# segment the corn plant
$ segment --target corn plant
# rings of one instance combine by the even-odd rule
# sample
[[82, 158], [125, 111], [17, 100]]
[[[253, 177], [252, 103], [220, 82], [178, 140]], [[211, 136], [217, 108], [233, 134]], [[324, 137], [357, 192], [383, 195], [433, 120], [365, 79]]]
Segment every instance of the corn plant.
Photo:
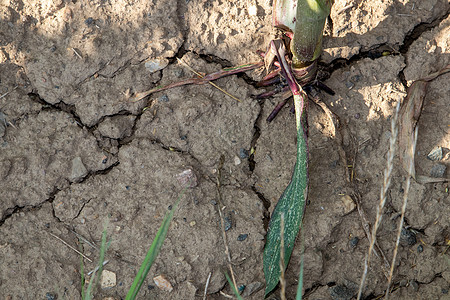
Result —
[[[306, 109], [307, 105], [307, 96], [306, 91], [314, 87], [322, 89], [329, 93], [334, 94], [331, 90], [317, 80], [316, 81], [318, 60], [322, 50], [322, 42], [323, 30], [334, 0], [274, 0], [273, 7], [273, 25], [281, 30], [284, 34], [284, 39], [278, 39], [271, 42], [268, 51], [263, 54], [265, 68], [270, 71], [273, 66], [277, 67], [262, 79], [256, 86], [268, 86], [275, 83], [283, 83], [282, 77], [287, 84], [283, 89], [285, 93], [290, 91], [288, 97], [279, 104], [268, 117], [268, 122], [274, 118], [286, 102], [290, 95], [293, 95], [296, 119], [297, 141], [297, 157], [291, 181], [279, 200], [272, 214], [267, 235], [267, 241], [264, 251], [264, 269], [266, 281], [265, 295], [269, 294], [278, 284], [281, 272], [280, 265], [280, 257], [285, 257], [283, 266], [287, 266], [294, 247], [294, 243], [302, 223], [308, 188], [308, 154]], [[130, 97], [129, 101], [138, 101], [153, 93], [175, 87], [190, 84], [204, 84], [219, 78], [254, 69], [263, 66], [262, 61], [226, 69], [198, 78], [191, 78], [164, 86], [159, 86], [147, 91], [138, 93]], [[285, 222], [284, 233], [284, 254], [280, 255], [281, 228], [280, 223], [281, 215], [284, 215]], [[256, 98], [264, 98], [274, 95], [277, 89], [256, 96]]]
[[[289, 38], [290, 64], [286, 59], [286, 47], [282, 40], [271, 41], [270, 49], [265, 58], [266, 66], [271, 65], [276, 57], [283, 76], [287, 82], [294, 99], [296, 117], [297, 139], [297, 158], [291, 181], [279, 200], [271, 217], [264, 254], [264, 269], [266, 281], [265, 295], [273, 290], [278, 283], [281, 274], [280, 263], [280, 250], [281, 232], [284, 232], [284, 267], [288, 264], [302, 221], [308, 188], [308, 152], [306, 115], [307, 95], [300, 85], [307, 85], [315, 80], [317, 69], [317, 62], [322, 50], [322, 38], [325, 22], [330, 13], [332, 0], [275, 0], [273, 6], [273, 25], [282, 29]], [[285, 219], [285, 229], [281, 230], [281, 218], [283, 214]]]

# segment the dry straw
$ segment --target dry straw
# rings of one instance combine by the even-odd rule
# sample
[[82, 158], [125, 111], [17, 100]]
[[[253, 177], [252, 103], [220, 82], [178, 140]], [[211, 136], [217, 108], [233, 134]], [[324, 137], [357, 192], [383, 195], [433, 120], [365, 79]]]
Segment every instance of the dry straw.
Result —
[[411, 157], [409, 166], [407, 178], [405, 184], [405, 189], [404, 193], [403, 202], [400, 221], [398, 226], [396, 244], [394, 250], [388, 281], [385, 298], [385, 300], [389, 298], [390, 285], [392, 280], [394, 269], [396, 257], [397, 256], [399, 243], [403, 226], [407, 203], [408, 196], [410, 187], [411, 179], [413, 175], [414, 165], [414, 158], [417, 140], [418, 132], [418, 127], [416, 126], [414, 133], [414, 141], [409, 149]]
[[400, 103], [398, 103], [395, 111], [391, 121], [391, 132], [389, 150], [387, 154], [387, 163], [386, 168], [384, 171], [384, 179], [380, 194], [380, 200], [378, 205], [375, 223], [372, 229], [371, 239], [368, 252], [365, 260], [364, 269], [363, 275], [362, 275], [357, 298], [359, 300], [361, 299], [362, 291], [365, 284], [366, 279], [371, 260], [372, 254], [376, 240], [376, 234], [381, 223], [383, 211], [386, 201], [386, 195], [390, 185], [393, 167], [393, 160], [396, 148], [396, 142], [398, 134], [398, 116], [400, 107]]

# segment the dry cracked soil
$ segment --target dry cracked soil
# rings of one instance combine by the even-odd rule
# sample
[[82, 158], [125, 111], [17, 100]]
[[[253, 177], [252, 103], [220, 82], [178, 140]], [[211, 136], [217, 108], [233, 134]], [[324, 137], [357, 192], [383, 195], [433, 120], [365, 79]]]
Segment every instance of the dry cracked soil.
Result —
[[[295, 160], [295, 121], [289, 103], [271, 124], [265, 120], [279, 100], [276, 96], [259, 102], [251, 96], [265, 91], [255, 87], [262, 70], [216, 80], [216, 84], [242, 101], [236, 101], [210, 85], [187, 86], [156, 93], [134, 104], [126, 100], [128, 95], [193, 76], [187, 65], [204, 74], [226, 67], [260, 60], [256, 51], [264, 50], [277, 33], [271, 26], [271, 0], [179, 0], [93, 1], [71, 0], [41, 1], [1, 0], [0, 13], [0, 299], [81, 299], [80, 257], [70, 246], [81, 251], [89, 259], [84, 260], [86, 273], [94, 268], [105, 219], [110, 242], [105, 269], [116, 278], [96, 291], [96, 299], [123, 299], [168, 208], [175, 203], [187, 179], [192, 181], [179, 206], [162, 249], [138, 299], [202, 299], [208, 276], [207, 299], [224, 299], [232, 293], [223, 273], [227, 265], [218, 207], [223, 212], [230, 255], [236, 279], [246, 299], [264, 299], [262, 253], [269, 215], [288, 182]], [[309, 129], [310, 169], [309, 196], [304, 221], [305, 266], [304, 299], [355, 299], [368, 245], [357, 203], [373, 224], [391, 135], [390, 121], [397, 103], [404, 100], [407, 87], [413, 82], [450, 64], [450, 28], [449, 3], [445, 0], [336, 0], [326, 29], [319, 76], [336, 94], [321, 93], [321, 100], [338, 118], [341, 126], [337, 129], [324, 110], [313, 102], [309, 104]], [[450, 299], [450, 201], [447, 182], [421, 184], [413, 180], [393, 283], [392, 299]], [[450, 74], [445, 74], [430, 82], [419, 125], [416, 165], [417, 173], [448, 178], [450, 135]], [[392, 256], [406, 176], [396, 155], [392, 183], [378, 237], [379, 244], [389, 261]], [[375, 258], [369, 273], [363, 299], [379, 299], [387, 286], [382, 259]], [[296, 246], [287, 273], [288, 300], [295, 297], [301, 248]], [[151, 278], [162, 275], [174, 286], [171, 292], [158, 288]], [[432, 161], [426, 157], [436, 146], [444, 152]], [[269, 297], [278, 300], [278, 291]], [[220, 188], [216, 181], [221, 172]]]

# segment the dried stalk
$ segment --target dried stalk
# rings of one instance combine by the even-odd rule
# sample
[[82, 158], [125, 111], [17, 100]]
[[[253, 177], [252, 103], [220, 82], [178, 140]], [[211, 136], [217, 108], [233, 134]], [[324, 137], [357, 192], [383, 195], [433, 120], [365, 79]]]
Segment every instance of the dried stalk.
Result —
[[228, 245], [226, 232], [225, 229], [224, 218], [222, 212], [222, 203], [221, 182], [221, 174], [225, 158], [221, 156], [219, 165], [218, 170], [218, 174], [216, 179], [216, 183], [218, 195], [218, 211], [219, 213], [221, 226], [222, 236], [225, 248], [225, 253], [227, 258], [229, 271], [230, 271], [232, 280], [235, 287], [237, 288], [237, 285], [231, 262], [231, 257]]
[[370, 243], [368, 252], [367, 256], [365, 260], [364, 269], [359, 288], [357, 300], [360, 300], [370, 264], [372, 254], [376, 240], [376, 234], [381, 223], [383, 211], [385, 205], [387, 192], [390, 185], [392, 172], [393, 168], [393, 160], [395, 152], [396, 146], [396, 142], [398, 134], [398, 123], [397, 121], [400, 107], [400, 103], [398, 103], [395, 112], [391, 121], [391, 130], [390, 143], [389, 150], [387, 154], [387, 163], [386, 168], [384, 172], [384, 180], [382, 188], [381, 187], [379, 206], [378, 204], [376, 219], [372, 231]]
[[411, 158], [407, 177], [406, 181], [402, 207], [401, 214], [400, 222], [398, 227], [396, 243], [393, 254], [390, 271], [388, 279], [388, 282], [386, 291], [385, 300], [388, 300], [389, 296], [390, 285], [392, 280], [394, 269], [396, 257], [397, 256], [399, 243], [403, 226], [407, 203], [410, 186], [411, 178], [413, 176], [414, 164], [414, 159], [417, 140], [418, 132], [418, 127], [416, 126], [414, 133], [414, 141], [410, 148], [410, 152]]

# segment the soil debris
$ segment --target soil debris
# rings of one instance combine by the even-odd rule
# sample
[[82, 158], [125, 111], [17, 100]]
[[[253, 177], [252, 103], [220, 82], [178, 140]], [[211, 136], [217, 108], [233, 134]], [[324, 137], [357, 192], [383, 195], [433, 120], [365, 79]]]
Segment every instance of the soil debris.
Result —
[[80, 182], [88, 173], [88, 171], [82, 161], [81, 157], [75, 157], [72, 161], [72, 166], [70, 180], [73, 182]]
[[153, 280], [156, 286], [163, 291], [172, 292], [173, 288], [173, 287], [169, 280], [163, 275], [159, 275], [155, 277], [154, 276]]
[[116, 286], [116, 275], [114, 272], [107, 270], [103, 270], [101, 278], [101, 288], [104, 289], [111, 288], [115, 286]]
[[447, 171], [447, 166], [443, 164], [437, 164], [433, 166], [430, 172], [430, 176], [436, 178], [441, 178], [445, 177], [446, 169]]
[[427, 158], [431, 160], [432, 161], [437, 161], [442, 160], [443, 156], [443, 152], [442, 147], [438, 146], [434, 148], [433, 148], [427, 156]]

